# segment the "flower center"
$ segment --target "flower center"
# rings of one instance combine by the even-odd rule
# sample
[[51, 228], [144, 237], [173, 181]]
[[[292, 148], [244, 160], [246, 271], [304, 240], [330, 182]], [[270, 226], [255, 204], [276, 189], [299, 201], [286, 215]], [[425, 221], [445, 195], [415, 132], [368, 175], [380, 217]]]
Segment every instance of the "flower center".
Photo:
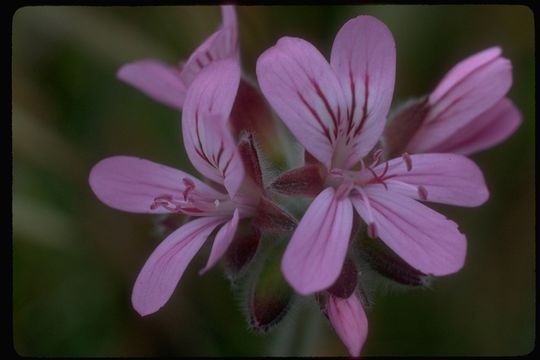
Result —
[[365, 188], [369, 185], [380, 184], [388, 191], [390, 186], [396, 191], [409, 196], [416, 194], [422, 201], [426, 201], [428, 197], [428, 191], [423, 185], [413, 185], [397, 179], [399, 175], [392, 169], [404, 164], [408, 173], [413, 169], [413, 162], [411, 156], [407, 153], [403, 153], [401, 158], [402, 162], [394, 161], [390, 170], [390, 162], [386, 161], [383, 168], [378, 166], [382, 155], [382, 150], [377, 150], [373, 155], [372, 163], [368, 165], [361, 159], [361, 169], [356, 171], [336, 168], [331, 169], [327, 178], [326, 185], [336, 188], [336, 195], [339, 200], [349, 196], [352, 192], [360, 196], [365, 205], [367, 218], [365, 219], [368, 225], [368, 235], [372, 238], [377, 237], [377, 226], [373, 214], [371, 202]]

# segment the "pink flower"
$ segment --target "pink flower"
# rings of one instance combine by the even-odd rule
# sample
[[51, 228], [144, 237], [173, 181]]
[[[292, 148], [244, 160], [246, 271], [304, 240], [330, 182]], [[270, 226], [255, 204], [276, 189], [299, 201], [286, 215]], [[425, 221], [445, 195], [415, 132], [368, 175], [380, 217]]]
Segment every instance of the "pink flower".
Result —
[[217, 186], [211, 186], [182, 171], [139, 158], [123, 156], [110, 157], [99, 162], [92, 169], [89, 178], [90, 186], [100, 200], [111, 207], [128, 212], [157, 214], [166, 213], [182, 213], [196, 218], [183, 225], [167, 237], [155, 250], [145, 264], [137, 278], [132, 295], [133, 306], [142, 315], [151, 314], [163, 306], [171, 296], [186, 267], [211, 233], [219, 227], [207, 264], [200, 272], [205, 272], [221, 258], [231, 243], [240, 219], [250, 217], [255, 214], [260, 195], [259, 189], [246, 174], [242, 160], [228, 127], [228, 120], [240, 80], [239, 64], [236, 60], [228, 59], [214, 62], [203, 69], [187, 91], [182, 118], [184, 142], [189, 158], [197, 170]]
[[[509, 60], [501, 56], [501, 48], [493, 47], [480, 52], [463, 60], [451, 69], [428, 97], [426, 103], [422, 105], [422, 115], [415, 119], [410, 119], [408, 125], [417, 128], [405, 142], [402, 150], [412, 153], [440, 152], [457, 153], [467, 155], [495, 146], [508, 138], [519, 126], [521, 122], [521, 114], [512, 101], [505, 97], [512, 84], [512, 68]], [[399, 121], [398, 115], [394, 118]]]
[[290, 240], [282, 260], [282, 269], [287, 280], [298, 293], [307, 295], [329, 288], [339, 276], [348, 249], [353, 219], [353, 207], [368, 226], [368, 235], [373, 238], [379, 237], [396, 253], [415, 268], [427, 274], [444, 275], [458, 271], [463, 265], [466, 253], [466, 237], [460, 233], [456, 224], [422, 204], [418, 200], [465, 206], [478, 206], [487, 200], [488, 192], [481, 172], [473, 162], [462, 156], [451, 154], [407, 154], [379, 164], [382, 151], [376, 151], [368, 164], [366, 157], [380, 138], [391, 102], [395, 75], [395, 47], [392, 35], [384, 24], [372, 17], [360, 16], [349, 21], [340, 29], [333, 44], [330, 63], [310, 44], [302, 39], [285, 37], [261, 55], [257, 63], [257, 75], [263, 94], [293, 134], [325, 168], [324, 190], [318, 194], [307, 210]]
[[126, 64], [119, 69], [117, 77], [121, 80], [131, 85], [157, 101], [181, 110], [186, 96], [186, 92], [196, 75], [206, 66], [214, 61], [231, 57], [239, 60], [238, 31], [236, 14], [233, 6], [221, 6], [223, 21], [223, 25], [199, 46], [185, 63], [181, 63], [177, 66], [169, 66], [156, 59], [145, 59]]

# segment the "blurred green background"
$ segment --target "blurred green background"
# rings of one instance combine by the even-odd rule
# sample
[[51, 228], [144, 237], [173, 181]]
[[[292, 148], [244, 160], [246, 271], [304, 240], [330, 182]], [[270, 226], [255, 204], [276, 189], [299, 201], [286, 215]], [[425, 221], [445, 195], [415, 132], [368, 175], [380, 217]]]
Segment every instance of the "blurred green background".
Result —
[[[182, 7], [34, 7], [20, 8], [13, 17], [13, 313], [14, 345], [18, 354], [36, 356], [147, 356], [151, 355], [248, 356], [276, 354], [291, 355], [347, 355], [344, 347], [322, 317], [313, 321], [321, 327], [302, 340], [304, 333], [291, 322], [264, 337], [249, 331], [237, 300], [218, 266], [201, 278], [196, 272], [206, 263], [206, 252], [195, 258], [170, 302], [156, 314], [142, 318], [130, 307], [131, 287], [143, 263], [161, 239], [153, 233], [155, 221], [151, 217], [120, 212], [101, 204], [90, 191], [86, 180], [91, 166], [104, 157], [118, 154], [139, 156], [195, 173], [185, 154], [179, 131], [179, 114], [115, 79], [115, 72], [123, 63], [150, 56], [173, 64], [185, 57], [220, 24], [220, 12], [217, 6]], [[534, 144], [535, 121], [533, 12], [522, 6], [307, 6], [240, 6], [238, 11], [243, 69], [253, 79], [256, 57], [285, 34], [310, 40], [328, 57], [336, 31], [349, 19], [360, 14], [374, 15], [385, 22], [395, 36], [398, 58], [394, 106], [411, 97], [426, 94], [457, 61], [482, 49], [498, 44], [513, 64], [514, 83], [509, 96], [523, 112], [523, 124], [512, 138], [503, 144], [472, 157], [484, 171], [492, 197], [483, 207], [471, 209], [444, 207], [443, 212], [458, 223], [468, 238], [469, 253], [463, 271], [435, 281], [431, 289], [378, 288], [369, 317], [369, 334], [362, 355], [519, 355], [533, 351], [535, 336], [535, 199]], [[293, 344], [287, 349], [279, 332]], [[272, 348], [280, 340], [284, 349]]]

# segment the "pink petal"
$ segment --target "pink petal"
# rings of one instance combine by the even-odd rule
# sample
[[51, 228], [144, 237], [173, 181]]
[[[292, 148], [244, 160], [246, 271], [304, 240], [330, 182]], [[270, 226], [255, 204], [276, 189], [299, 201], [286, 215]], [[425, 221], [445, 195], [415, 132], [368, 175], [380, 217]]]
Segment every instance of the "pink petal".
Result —
[[240, 78], [240, 71], [238, 63], [233, 60], [223, 60], [214, 62], [202, 71], [190, 87], [187, 95], [182, 116], [182, 125], [184, 144], [189, 158], [198, 171], [208, 178], [219, 183], [224, 184], [231, 196], [235, 195], [243, 180], [245, 173], [242, 161], [229, 129], [227, 122], [238, 86]]
[[200, 270], [199, 274], [203, 274], [216, 264], [218, 260], [225, 254], [229, 247], [234, 237], [236, 230], [238, 226], [239, 218], [239, 212], [236, 208], [232, 217], [228, 222], [223, 225], [216, 235], [210, 255], [207, 263], [205, 267]]
[[156, 312], [166, 303], [171, 296], [186, 268], [189, 263], [201, 247], [206, 239], [217, 226], [226, 220], [218, 217], [205, 217], [193, 220], [184, 225], [167, 237], [153, 252], [144, 265], [135, 282], [132, 295], [132, 303], [136, 311], [143, 316]]
[[181, 73], [181, 78], [188, 88], [195, 78], [204, 67], [216, 61], [228, 58], [233, 58], [239, 61], [238, 35], [236, 14], [233, 6], [222, 6], [223, 25], [215, 32], [206, 39], [192, 54], [186, 62]]
[[340, 274], [345, 258], [351, 233], [353, 213], [351, 203], [348, 198], [338, 199], [334, 188], [327, 188], [317, 196], [307, 210], [294, 233], [285, 251], [282, 262], [282, 270], [286, 279], [297, 292], [305, 296], [332, 286]]
[[514, 133], [520, 125], [522, 121], [522, 117], [520, 112], [514, 104], [507, 98], [503, 98], [497, 104], [468, 123], [439, 145], [434, 147], [433, 151], [438, 152], [447, 152], [458, 153], [468, 155], [487, 149], [501, 143]]
[[[446, 153], [442, 154], [418, 154], [410, 156], [412, 168], [408, 171], [406, 163], [402, 158], [396, 158], [388, 161], [388, 169], [385, 177], [390, 179], [384, 183], [392, 190], [412, 198], [433, 202], [470, 207], [478, 206], [487, 201], [489, 195], [482, 172], [474, 162], [463, 156], [455, 154]], [[382, 164], [373, 169], [375, 173], [379, 174], [383, 172], [386, 165]], [[426, 192], [420, 195], [419, 186], [423, 187]], [[427, 200], [423, 196], [427, 194]]]
[[306, 149], [326, 166], [330, 169], [335, 145], [341, 120], [345, 114], [345, 107], [341, 88], [332, 69], [318, 50], [309, 43], [301, 39], [288, 37], [284, 37], [279, 40], [275, 46], [265, 51], [258, 59], [256, 71], [261, 90], [274, 109], [293, 134]]
[[430, 102], [435, 103], [440, 100], [454, 87], [459, 86], [459, 82], [485, 65], [498, 58], [501, 53], [501, 49], [498, 47], [492, 47], [475, 54], [463, 60], [452, 68], [444, 77], [430, 96]]
[[411, 152], [428, 152], [475, 118], [495, 105], [508, 91], [512, 83], [512, 69], [510, 60], [500, 57], [500, 48], [491, 48], [462, 61], [449, 72], [429, 98], [431, 108], [423, 124], [406, 148]]
[[186, 88], [180, 77], [180, 69], [176, 67], [166, 65], [157, 60], [151, 59], [145, 59], [123, 65], [117, 72], [117, 77], [121, 80], [143, 92], [148, 96], [157, 101], [177, 109], [181, 110], [186, 94]]
[[199, 197], [205, 198], [212, 202], [217, 199], [223, 199], [224, 195], [188, 174], [170, 167], [135, 157], [121, 156], [116, 156], [101, 160], [92, 169], [89, 176], [89, 183], [93, 191], [102, 202], [113, 208], [125, 211], [139, 213], [170, 213], [164, 207], [150, 208], [156, 198], [161, 195], [171, 195], [176, 198], [183, 199], [189, 182], [194, 185], [194, 189]]
[[[364, 189], [368, 196], [380, 239], [386, 243], [395, 253], [412, 266], [423, 273], [439, 276], [450, 274], [456, 272], [462, 268], [465, 260], [467, 243], [465, 236], [459, 232], [457, 225], [440, 214], [414, 200], [395, 192], [389, 191], [379, 186], [369, 186]], [[354, 206], [362, 218], [366, 220], [370, 218], [368, 212], [366, 203], [357, 195], [351, 197]]]
[[326, 311], [329, 319], [333, 327], [340, 338], [347, 348], [351, 356], [356, 357], [360, 355], [361, 349], [367, 337], [368, 329], [368, 323], [366, 315], [360, 301], [354, 292], [349, 298], [344, 299], [330, 295], [326, 307]]
[[222, 5], [221, 9], [223, 21], [223, 41], [218, 45], [219, 49], [217, 50], [218, 54], [221, 54], [224, 58], [232, 55], [234, 57], [239, 58], [239, 50], [238, 27], [238, 23], [236, 13], [235, 6], [231, 5]]
[[394, 87], [396, 62], [396, 55], [395, 44], [391, 33], [384, 23], [371, 16], [359, 16], [350, 20], [341, 28], [336, 37], [332, 48], [331, 59], [331, 64], [337, 75], [343, 89], [347, 103], [347, 131], [352, 138], [352, 148], [347, 168], [355, 164], [369, 152], [379, 139], [383, 131], [389, 109], [391, 104]]

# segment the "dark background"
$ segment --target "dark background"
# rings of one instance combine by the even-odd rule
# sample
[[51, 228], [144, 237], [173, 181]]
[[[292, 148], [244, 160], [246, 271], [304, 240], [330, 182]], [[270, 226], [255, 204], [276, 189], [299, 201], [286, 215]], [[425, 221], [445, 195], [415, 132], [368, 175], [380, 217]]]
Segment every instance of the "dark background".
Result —
[[[19, 354], [37, 356], [127, 356], [156, 355], [247, 356], [266, 355], [347, 355], [344, 346], [319, 314], [306, 323], [301, 312], [297, 328], [293, 318], [264, 337], [249, 331], [238, 303], [219, 267], [200, 278], [196, 272], [206, 263], [207, 247], [188, 269], [172, 299], [160, 312], [142, 319], [130, 306], [131, 288], [141, 266], [161, 239], [153, 234], [155, 221], [149, 216], [118, 212], [100, 203], [91, 192], [86, 180], [91, 166], [104, 157], [118, 154], [139, 156], [195, 173], [185, 154], [179, 130], [179, 114], [118, 81], [114, 73], [124, 63], [145, 57], [159, 58], [172, 64], [185, 57], [220, 24], [219, 7], [46, 7], [19, 8], [13, 19], [13, 308], [14, 347]], [[348, 19], [363, 14], [375, 15], [391, 29], [396, 41], [398, 62], [393, 107], [409, 98], [430, 92], [447, 70], [464, 57], [498, 44], [513, 64], [514, 84], [508, 95], [523, 113], [523, 124], [509, 141], [473, 157], [484, 172], [492, 198], [482, 207], [469, 209], [448, 207], [440, 208], [467, 234], [469, 250], [465, 267], [457, 274], [436, 280], [429, 289], [379, 288], [375, 295], [375, 305], [369, 313], [369, 334], [362, 355], [521, 355], [533, 350], [535, 335], [535, 269], [534, 143], [535, 120], [533, 12], [522, 6], [307, 6], [246, 6], [238, 8], [243, 69], [253, 79], [256, 58], [283, 35], [301, 37], [313, 43], [328, 57], [335, 34]]]

